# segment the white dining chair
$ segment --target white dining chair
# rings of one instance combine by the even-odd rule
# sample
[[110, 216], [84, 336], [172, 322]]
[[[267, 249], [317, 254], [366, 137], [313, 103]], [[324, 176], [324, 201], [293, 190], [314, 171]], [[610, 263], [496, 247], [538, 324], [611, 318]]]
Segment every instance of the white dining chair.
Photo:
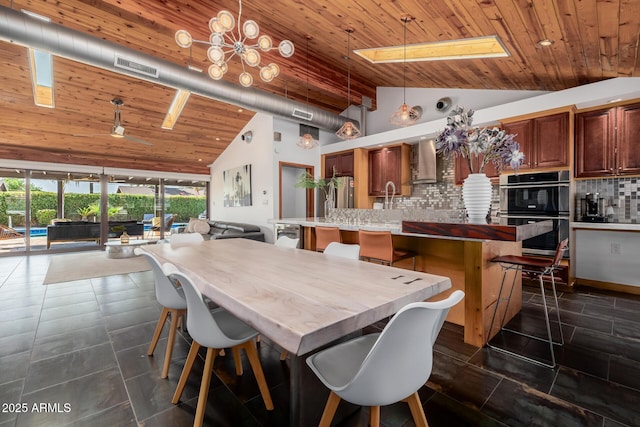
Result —
[[356, 244], [348, 244], [336, 242], [330, 242], [324, 250], [324, 255], [338, 256], [350, 259], [354, 259], [358, 260], [360, 256], [360, 245]]
[[275, 241], [275, 246], [282, 247], [293, 248], [297, 248], [299, 243], [299, 238], [291, 238], [287, 236], [281, 236]]
[[370, 427], [379, 427], [380, 419], [380, 407], [400, 401], [408, 402], [415, 424], [419, 427], [428, 425], [417, 391], [425, 384], [431, 374], [433, 359], [433, 345], [450, 308], [462, 300], [464, 292], [456, 289], [448, 298], [441, 301], [409, 303], [393, 316], [382, 332], [361, 336], [318, 352], [306, 359], [307, 364], [323, 383], [329, 388], [330, 392], [319, 426], [326, 427], [330, 425], [339, 403], [343, 399], [353, 404], [370, 407]]
[[194, 422], [194, 427], [202, 426], [214, 361], [219, 349], [231, 347], [233, 351], [237, 374], [242, 374], [239, 349], [244, 349], [252, 369], [267, 410], [273, 410], [274, 407], [258, 355], [254, 339], [259, 333], [224, 309], [220, 308], [210, 311], [200, 291], [193, 283], [190, 277], [180, 272], [176, 266], [169, 263], [164, 263], [163, 270], [166, 275], [176, 279], [182, 284], [186, 297], [189, 314], [187, 318], [187, 326], [193, 341], [171, 403], [178, 404], [201, 346], [207, 348], [204, 368]]
[[203, 236], [199, 233], [177, 233], [175, 234], [171, 234], [169, 239], [169, 243], [173, 246], [194, 244], [204, 241]]
[[167, 319], [170, 315], [170, 327], [161, 378], [167, 378], [174, 344], [180, 318], [186, 313], [187, 303], [182, 288], [176, 287], [172, 281], [165, 275], [159, 262], [153, 255], [139, 248], [135, 248], [134, 253], [145, 257], [150, 265], [154, 276], [155, 292], [158, 303], [163, 307], [155, 329], [152, 340], [147, 351], [147, 356], [153, 356], [154, 352]]

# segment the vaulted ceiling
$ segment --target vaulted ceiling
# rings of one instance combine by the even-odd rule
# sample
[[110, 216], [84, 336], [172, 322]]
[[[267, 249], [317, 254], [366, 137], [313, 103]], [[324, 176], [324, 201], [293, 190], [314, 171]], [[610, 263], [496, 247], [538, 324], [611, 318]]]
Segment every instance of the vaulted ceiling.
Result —
[[[403, 26], [400, 17], [408, 13], [416, 19], [407, 25], [407, 44], [493, 35], [499, 36], [511, 56], [504, 58], [382, 64], [374, 65], [351, 53], [351, 104], [360, 105], [363, 95], [375, 100], [376, 86], [402, 87], [404, 65], [407, 87], [440, 87], [555, 91], [615, 77], [640, 76], [639, 51], [640, 23], [636, 0], [535, 0], [434, 0], [430, 1], [382, 0], [243, 0], [241, 20], [254, 19], [260, 26], [260, 34], [269, 34], [276, 43], [287, 38], [295, 44], [295, 55], [286, 59], [271, 52], [264, 54], [265, 61], [280, 64], [281, 75], [269, 83], [263, 83], [252, 69], [256, 89], [300, 101], [337, 114], [347, 107], [347, 28], [355, 29], [350, 44], [352, 49], [403, 45]], [[208, 167], [254, 115], [252, 110], [192, 94], [173, 131], [159, 128], [176, 89], [54, 56], [55, 109], [34, 106], [26, 48], [0, 40], [0, 158], [82, 164], [193, 173], [208, 173]], [[228, 9], [237, 19], [239, 7], [237, 0], [0, 0], [0, 7], [28, 10], [51, 18], [52, 22], [185, 67], [192, 65], [206, 70], [209, 65], [205, 48], [195, 43], [191, 52], [176, 45], [174, 35], [177, 29], [187, 29], [195, 39], [205, 40], [209, 38], [208, 22], [219, 10]], [[151, 146], [108, 136], [113, 122], [113, 107], [109, 101], [116, 96], [123, 100], [122, 121], [128, 135], [150, 142]], [[240, 65], [234, 58], [224, 79], [237, 85]], [[536, 43], [544, 38], [555, 41], [550, 47], [541, 47]]]

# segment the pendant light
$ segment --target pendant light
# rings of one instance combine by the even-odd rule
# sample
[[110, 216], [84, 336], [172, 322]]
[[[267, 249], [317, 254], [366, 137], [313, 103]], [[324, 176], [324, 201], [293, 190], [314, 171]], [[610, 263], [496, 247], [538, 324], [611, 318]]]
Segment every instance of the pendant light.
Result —
[[[350, 121], [344, 123], [340, 129], [335, 133], [339, 138], [345, 140], [351, 140], [357, 138], [361, 135], [360, 131], [354, 123]], [[348, 35], [347, 42], [347, 54], [345, 58], [347, 61], [348, 67], [348, 71], [347, 75], [348, 79], [348, 86], [347, 109], [351, 105], [350, 90], [350, 52], [351, 54], [350, 45], [350, 36], [355, 30], [351, 28], [347, 28], [346, 31]]]
[[[306, 149], [312, 149], [317, 147], [319, 143], [310, 133], [308, 125], [307, 126], [307, 131], [297, 142], [297, 146]], [[306, 70], [307, 74], [306, 89], [306, 103], [308, 109], [309, 103], [309, 41], [313, 38], [309, 35], [306, 36], [307, 41], [306, 50]]]
[[422, 110], [420, 106], [410, 107], [406, 104], [406, 29], [407, 23], [411, 22], [414, 18], [409, 15], [404, 15], [400, 18], [404, 25], [404, 42], [403, 65], [403, 104], [392, 115], [390, 119], [390, 123], [398, 126], [405, 127], [415, 123], [421, 118]]

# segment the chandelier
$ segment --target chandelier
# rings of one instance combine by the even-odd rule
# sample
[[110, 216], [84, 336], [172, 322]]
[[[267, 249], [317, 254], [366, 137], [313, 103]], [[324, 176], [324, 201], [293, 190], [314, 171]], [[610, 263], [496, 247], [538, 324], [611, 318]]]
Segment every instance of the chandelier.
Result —
[[[193, 39], [189, 32], [182, 29], [177, 31], [175, 35], [176, 43], [183, 48], [190, 48], [193, 42], [197, 43], [208, 44], [207, 56], [211, 64], [208, 69], [209, 76], [215, 80], [220, 80], [228, 70], [228, 63], [236, 54], [240, 59], [242, 71], [239, 77], [240, 84], [245, 87], [250, 87], [253, 83], [253, 77], [245, 68], [245, 66], [259, 68], [259, 76], [265, 82], [269, 82], [279, 75], [280, 69], [274, 62], [267, 65], [262, 64], [260, 51], [267, 52], [276, 48], [270, 36], [266, 35], [259, 35], [259, 25], [252, 20], [241, 21], [242, 7], [242, 0], [239, 0], [239, 10], [236, 30], [234, 29], [236, 21], [233, 15], [227, 10], [220, 11], [217, 16], [210, 19], [209, 26], [211, 33], [208, 41]], [[277, 48], [281, 56], [288, 58], [294, 54], [294, 44], [288, 40], [282, 40]], [[255, 44], [250, 44], [249, 40], [255, 40]]]
[[400, 20], [404, 23], [404, 36], [403, 71], [403, 103], [392, 115], [390, 119], [390, 123], [399, 126], [404, 127], [415, 124], [421, 117], [422, 113], [422, 108], [418, 106], [410, 107], [406, 104], [406, 25], [414, 19], [411, 15], [403, 15]]
[[[338, 137], [344, 140], [351, 140], [357, 138], [361, 135], [360, 131], [354, 123], [350, 121], [344, 123], [340, 129], [335, 133]], [[351, 100], [350, 95], [350, 87], [351, 89], [350, 80], [350, 36], [355, 30], [351, 28], [347, 28], [346, 31], [348, 35], [347, 42], [347, 54], [345, 58], [347, 60], [348, 68], [347, 77], [348, 75], [348, 87], [347, 108], [349, 108]]]

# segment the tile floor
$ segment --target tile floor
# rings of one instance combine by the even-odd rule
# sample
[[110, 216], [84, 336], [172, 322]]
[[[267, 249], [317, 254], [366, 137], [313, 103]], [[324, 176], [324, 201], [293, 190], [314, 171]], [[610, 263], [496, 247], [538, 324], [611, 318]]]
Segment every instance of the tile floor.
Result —
[[[159, 379], [166, 337], [160, 342], [154, 358], [145, 355], [160, 309], [155, 300], [151, 272], [145, 272], [42, 286], [51, 255], [0, 257], [0, 426], [192, 426], [203, 362], [198, 360], [179, 406], [169, 403], [189, 347], [189, 335], [178, 335], [168, 380]], [[584, 289], [577, 292], [561, 294], [560, 303], [566, 346], [556, 351], [560, 366], [554, 370], [530, 364], [487, 348], [479, 349], [463, 344], [461, 327], [446, 323], [436, 343], [433, 374], [420, 393], [430, 426], [640, 426], [640, 297]], [[263, 338], [259, 351], [276, 410], [267, 413], [246, 360], [244, 377], [236, 377], [231, 357], [217, 358], [205, 416], [206, 426], [288, 426], [288, 364], [279, 360], [280, 349]], [[539, 329], [530, 325], [541, 322], [541, 296], [532, 288], [526, 288], [523, 311], [513, 323], [524, 329]], [[409, 427], [414, 425], [405, 403], [382, 408], [383, 427]], [[503, 333], [502, 345], [525, 348], [535, 354], [537, 342]], [[366, 408], [340, 424], [344, 427], [366, 426]]]

